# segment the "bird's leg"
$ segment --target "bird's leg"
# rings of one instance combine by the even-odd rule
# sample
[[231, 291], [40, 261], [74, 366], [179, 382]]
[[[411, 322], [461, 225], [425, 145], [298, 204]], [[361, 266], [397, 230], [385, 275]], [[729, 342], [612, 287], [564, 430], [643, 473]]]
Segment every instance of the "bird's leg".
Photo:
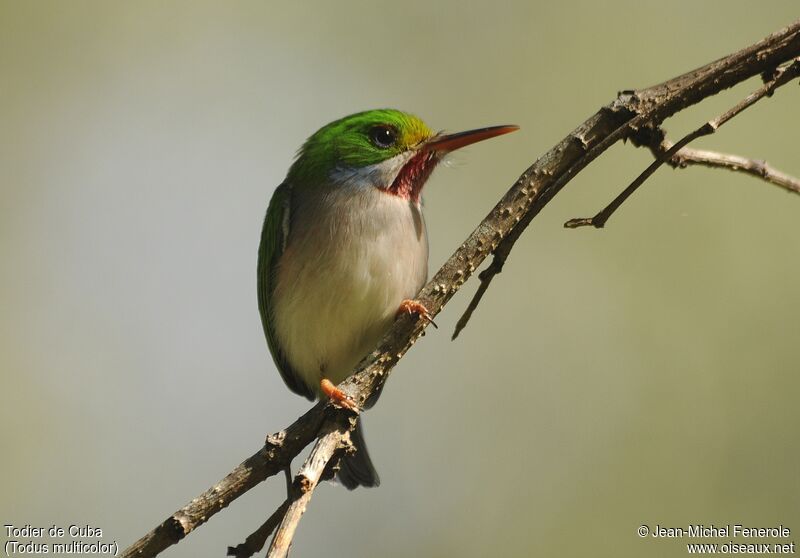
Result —
[[320, 385], [322, 392], [335, 404], [353, 411], [358, 411], [358, 408], [354, 401], [345, 393], [337, 387], [328, 379], [323, 377], [321, 380]]
[[410, 299], [406, 299], [401, 302], [396, 315], [399, 317], [402, 313], [415, 314], [425, 320], [438, 329], [438, 327], [433, 320], [428, 310], [422, 303], [417, 300]]

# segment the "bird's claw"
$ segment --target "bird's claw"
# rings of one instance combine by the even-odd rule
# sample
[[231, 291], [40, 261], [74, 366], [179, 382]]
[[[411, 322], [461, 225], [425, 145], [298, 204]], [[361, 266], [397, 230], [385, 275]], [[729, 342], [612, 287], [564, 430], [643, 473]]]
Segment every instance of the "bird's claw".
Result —
[[359, 409], [358, 405], [343, 391], [336, 386], [329, 380], [327, 378], [323, 378], [320, 383], [321, 389], [331, 402], [333, 404], [357, 413]]
[[398, 309], [397, 314], [398, 318], [402, 313], [414, 314], [423, 319], [438, 329], [437, 325], [433, 320], [427, 308], [422, 303], [417, 300], [407, 299], [402, 301]]

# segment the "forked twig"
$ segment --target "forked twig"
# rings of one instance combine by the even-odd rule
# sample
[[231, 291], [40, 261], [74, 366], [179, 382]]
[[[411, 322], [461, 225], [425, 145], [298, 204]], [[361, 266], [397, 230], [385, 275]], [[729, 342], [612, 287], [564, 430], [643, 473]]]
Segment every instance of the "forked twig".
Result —
[[315, 489], [336, 453], [346, 448], [349, 441], [349, 430], [356, 423], [354, 418], [350, 424], [333, 428], [321, 435], [305, 462], [296, 475], [294, 481], [288, 507], [276, 532], [267, 554], [267, 558], [286, 558], [299, 522], [306, 509]]
[[585, 226], [592, 226], [596, 228], [602, 228], [611, 216], [659, 167], [672, 158], [683, 148], [697, 138], [712, 134], [724, 124], [766, 96], [771, 96], [776, 89], [800, 75], [800, 59], [796, 59], [789, 64], [777, 68], [771, 79], [736, 105], [715, 119], [707, 122], [697, 129], [685, 136], [666, 151], [658, 154], [657, 158], [620, 194], [609, 204], [592, 218], [576, 218], [568, 220], [564, 225], [567, 229]]
[[260, 551], [265, 545], [268, 538], [282, 520], [286, 513], [289, 507], [290, 500], [286, 499], [257, 530], [247, 537], [245, 541], [235, 547], [228, 547], [227, 556], [233, 556], [237, 558], [248, 558]]

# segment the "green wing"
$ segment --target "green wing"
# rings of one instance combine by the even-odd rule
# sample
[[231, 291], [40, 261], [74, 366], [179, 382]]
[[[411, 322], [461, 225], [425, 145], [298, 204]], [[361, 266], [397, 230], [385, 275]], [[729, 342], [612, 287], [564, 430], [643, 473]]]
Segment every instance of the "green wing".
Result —
[[315, 396], [308, 387], [298, 376], [291, 367], [281, 349], [274, 330], [274, 322], [272, 296], [275, 284], [275, 268], [284, 248], [290, 225], [290, 210], [291, 188], [284, 182], [275, 191], [270, 202], [263, 225], [258, 257], [257, 276], [259, 309], [263, 327], [273, 359], [286, 385], [294, 392], [313, 400]]

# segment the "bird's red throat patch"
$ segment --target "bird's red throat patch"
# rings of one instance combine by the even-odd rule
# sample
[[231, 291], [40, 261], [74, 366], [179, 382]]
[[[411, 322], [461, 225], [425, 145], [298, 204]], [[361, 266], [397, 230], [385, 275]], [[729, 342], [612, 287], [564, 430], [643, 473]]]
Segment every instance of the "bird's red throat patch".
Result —
[[438, 163], [440, 159], [434, 151], [422, 150], [417, 153], [405, 164], [397, 175], [392, 183], [386, 190], [389, 193], [418, 203], [423, 186]]

